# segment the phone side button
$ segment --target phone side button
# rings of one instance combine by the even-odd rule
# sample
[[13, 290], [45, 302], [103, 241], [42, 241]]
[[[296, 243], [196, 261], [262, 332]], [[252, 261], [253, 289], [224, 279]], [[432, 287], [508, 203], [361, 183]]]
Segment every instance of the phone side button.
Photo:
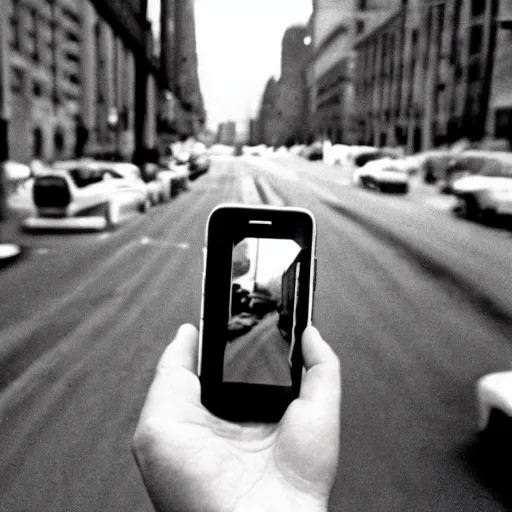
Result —
[[197, 374], [200, 378], [201, 375], [202, 357], [203, 333], [203, 319], [201, 315], [199, 330], [199, 338], [198, 349], [197, 370]]
[[315, 255], [314, 264], [314, 274], [313, 287], [314, 291], [316, 291], [317, 277], [317, 264], [318, 260], [316, 256]]

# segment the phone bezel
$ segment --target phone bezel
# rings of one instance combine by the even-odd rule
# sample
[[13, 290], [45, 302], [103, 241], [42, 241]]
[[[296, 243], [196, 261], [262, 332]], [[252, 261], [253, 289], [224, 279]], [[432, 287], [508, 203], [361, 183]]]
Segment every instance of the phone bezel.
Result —
[[[311, 212], [303, 208], [260, 206], [247, 206], [224, 204], [214, 209], [209, 216], [206, 229], [206, 245], [204, 253], [203, 281], [198, 372], [201, 382], [201, 402], [219, 417], [233, 421], [278, 422], [291, 401], [299, 395], [303, 366], [300, 334], [312, 322], [315, 272], [316, 224]], [[291, 375], [293, 384], [289, 387], [247, 383], [223, 382], [224, 347], [219, 339], [219, 333], [226, 329], [229, 315], [229, 297], [231, 281], [233, 241], [246, 237], [295, 239], [301, 246], [311, 249], [306, 253], [301, 288], [296, 326], [296, 342], [293, 349]]]

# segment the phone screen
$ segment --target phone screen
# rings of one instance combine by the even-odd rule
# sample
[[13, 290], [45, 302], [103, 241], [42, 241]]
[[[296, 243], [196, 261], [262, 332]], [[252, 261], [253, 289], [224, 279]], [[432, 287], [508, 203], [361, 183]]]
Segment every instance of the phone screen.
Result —
[[294, 240], [247, 237], [233, 245], [229, 311], [223, 367], [223, 381], [284, 386], [291, 386], [291, 356], [295, 342], [296, 309], [300, 271], [301, 248]]

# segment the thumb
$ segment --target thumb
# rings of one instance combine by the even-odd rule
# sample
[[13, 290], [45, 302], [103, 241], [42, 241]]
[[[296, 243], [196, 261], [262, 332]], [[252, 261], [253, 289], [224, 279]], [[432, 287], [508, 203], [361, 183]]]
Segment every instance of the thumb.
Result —
[[155, 375], [146, 399], [145, 409], [147, 413], [166, 409], [172, 406], [177, 401], [185, 400], [194, 403], [198, 403], [200, 399], [200, 386], [196, 371], [197, 367], [198, 333], [196, 328], [188, 323], [180, 327], [174, 339], [165, 350], [158, 363]]
[[316, 328], [310, 326], [305, 329], [302, 338], [302, 349], [305, 368], [306, 372], [303, 378], [299, 398], [320, 403], [330, 402], [334, 406], [336, 411], [339, 406], [341, 398], [341, 372], [339, 359], [332, 349], [323, 339]]
[[196, 374], [197, 372], [198, 346], [198, 331], [192, 324], [182, 324], [179, 328], [172, 342], [167, 346], [158, 363], [156, 371], [157, 375], [162, 372], [166, 373], [171, 368], [181, 367]]

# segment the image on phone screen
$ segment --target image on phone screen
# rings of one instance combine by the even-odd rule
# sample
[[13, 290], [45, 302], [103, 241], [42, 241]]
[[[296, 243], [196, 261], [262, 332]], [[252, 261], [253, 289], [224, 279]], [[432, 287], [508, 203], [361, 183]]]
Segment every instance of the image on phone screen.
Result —
[[293, 239], [254, 238], [248, 237], [233, 245], [229, 310], [223, 367], [223, 381], [256, 384], [265, 384], [283, 386], [291, 386], [291, 356], [295, 342], [296, 311], [302, 249]]

